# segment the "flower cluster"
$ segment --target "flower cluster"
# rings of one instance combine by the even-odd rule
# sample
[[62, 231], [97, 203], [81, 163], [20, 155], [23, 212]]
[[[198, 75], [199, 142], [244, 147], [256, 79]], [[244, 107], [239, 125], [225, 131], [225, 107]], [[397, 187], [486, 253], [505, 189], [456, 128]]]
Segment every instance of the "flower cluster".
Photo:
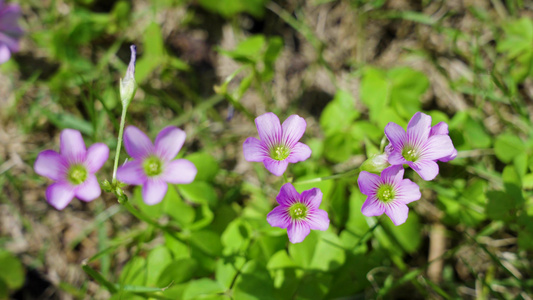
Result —
[[[291, 115], [281, 125], [278, 117], [273, 113], [266, 113], [254, 119], [259, 134], [260, 140], [253, 137], [247, 138], [242, 146], [245, 159], [252, 162], [262, 162], [267, 170], [277, 177], [283, 175], [287, 168], [289, 163], [304, 161], [310, 157], [311, 149], [305, 144], [299, 142], [306, 129], [306, 121], [297, 115]], [[326, 230], [329, 226], [329, 220], [327, 212], [318, 208], [322, 200], [322, 192], [317, 187], [299, 194], [291, 183], [286, 183], [282, 187], [276, 199], [280, 205], [274, 208], [267, 216], [267, 221], [271, 226], [286, 229], [291, 243], [297, 243], [302, 242], [311, 230]]]
[[[185, 142], [186, 133], [175, 126], [169, 126], [163, 129], [157, 136], [154, 145], [148, 137], [140, 130], [133, 126], [128, 126], [124, 133], [124, 143], [127, 153], [134, 159], [117, 169], [115, 163], [116, 177], [122, 182], [133, 185], [142, 185], [142, 193], [144, 202], [149, 205], [158, 204], [164, 197], [168, 188], [167, 183], [178, 184], [192, 183], [198, 171], [193, 163], [184, 159], [174, 159]], [[62, 131], [60, 140], [61, 148], [60, 154], [52, 150], [42, 151], [38, 156], [33, 167], [37, 174], [47, 177], [55, 181], [46, 191], [46, 200], [57, 209], [62, 211], [75, 196], [84, 201], [91, 201], [99, 197], [101, 193], [101, 188], [94, 174], [102, 167], [109, 155], [109, 148], [101, 143], [94, 144], [87, 151], [80, 132], [72, 129], [66, 129]], [[120, 80], [120, 92], [124, 112], [134, 96], [137, 86], [134, 78], [136, 55], [136, 47], [132, 44], [130, 61], [124, 80]], [[105, 181], [103, 186], [111, 190], [116, 187], [122, 193], [113, 175], [113, 188]], [[120, 138], [117, 149], [116, 164], [120, 153]], [[124, 128], [124, 113], [120, 128]], [[0, 19], [0, 30], [3, 24]], [[0, 52], [2, 46], [0, 38]], [[118, 197], [122, 195], [117, 193], [115, 188]]]
[[[379, 156], [377, 161], [375, 157], [366, 165], [383, 167], [390, 165], [382, 171], [380, 176], [366, 171], [361, 172], [358, 179], [358, 184], [361, 192], [368, 196], [362, 208], [362, 213], [367, 216], [378, 216], [384, 213], [388, 215], [395, 225], [403, 224], [406, 220], [408, 215], [408, 208], [406, 204], [421, 198], [419, 187], [408, 179], [403, 179], [404, 172], [403, 165], [408, 165], [424, 180], [433, 180], [439, 173], [437, 161], [446, 162], [452, 160], [458, 155], [448, 134], [448, 126], [443, 121], [431, 128], [431, 117], [418, 111], [409, 122], [406, 131], [400, 126], [392, 122], [385, 127], [385, 133], [390, 143], [385, 149], [385, 153]], [[387, 158], [387, 164], [383, 162], [383, 157]]]
[[0, 64], [4, 63], [10, 59], [12, 53], [19, 51], [19, 41], [24, 31], [17, 24], [18, 19], [21, 14], [20, 6], [16, 4], [5, 5], [3, 0], [0, 0]]

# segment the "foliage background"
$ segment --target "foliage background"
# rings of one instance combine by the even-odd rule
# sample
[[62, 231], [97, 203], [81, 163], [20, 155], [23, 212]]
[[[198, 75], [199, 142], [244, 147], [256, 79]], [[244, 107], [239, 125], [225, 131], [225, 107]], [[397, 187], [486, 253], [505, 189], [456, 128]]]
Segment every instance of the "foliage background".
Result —
[[[22, 0], [24, 36], [21, 51], [0, 68], [0, 217], [0, 299], [331, 299], [400, 298], [530, 299], [531, 292], [533, 155], [532, 107], [533, 85], [533, 3], [519, 0], [421, 1], [397, 0], [309, 1], [179, 0]], [[44, 149], [58, 149], [59, 132], [66, 127], [81, 130], [87, 143], [104, 142], [114, 151], [120, 113], [118, 81], [125, 73], [130, 44], [137, 44], [139, 52], [136, 76], [140, 88], [129, 109], [127, 122], [145, 130], [152, 139], [163, 126], [176, 125], [188, 132], [186, 143], [179, 155], [194, 161], [199, 170], [195, 183], [171, 187], [163, 203], [151, 207], [143, 205], [138, 188], [128, 188], [131, 203], [155, 222], [156, 226], [137, 220], [107, 194], [89, 204], [74, 200], [63, 212], [56, 211], [43, 199], [47, 181], [34, 173], [32, 168], [36, 155]], [[431, 114], [435, 123], [446, 120], [459, 157], [451, 163], [441, 164], [441, 174], [434, 181], [424, 182], [410, 170], [406, 174], [421, 186], [422, 199], [411, 204], [408, 222], [395, 228], [388, 218], [368, 218], [359, 213], [365, 197], [357, 189], [355, 168], [382, 147], [383, 128], [391, 120], [403, 126], [417, 110]], [[347, 172], [351, 176], [297, 185], [299, 191], [319, 186], [324, 194], [323, 205], [332, 221], [328, 232], [312, 232], [302, 244], [289, 245], [285, 230], [270, 227], [265, 220], [283, 181], [267, 172], [261, 164], [244, 162], [241, 145], [246, 137], [257, 135], [252, 118], [270, 110], [283, 120], [291, 114], [303, 115], [308, 125], [303, 141], [314, 149], [310, 160], [290, 166], [287, 174], [293, 182]], [[99, 173], [99, 179], [110, 179], [112, 165], [109, 161]]]

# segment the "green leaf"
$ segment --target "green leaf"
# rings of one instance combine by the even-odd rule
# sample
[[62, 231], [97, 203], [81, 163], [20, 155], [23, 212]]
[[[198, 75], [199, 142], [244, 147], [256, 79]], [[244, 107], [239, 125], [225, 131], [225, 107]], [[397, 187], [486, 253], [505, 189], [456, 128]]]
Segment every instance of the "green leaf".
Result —
[[505, 163], [510, 163], [513, 159], [515, 157], [525, 151], [525, 146], [522, 140], [518, 136], [510, 134], [500, 134], [496, 139], [494, 145], [494, 150], [496, 155], [498, 159]]
[[146, 274], [146, 258], [139, 256], [135, 256], [131, 258], [121, 271], [119, 282], [124, 285], [136, 285], [141, 286], [145, 284]]
[[297, 265], [291, 257], [290, 257], [285, 249], [281, 250], [280, 250], [273, 255], [268, 262], [267, 267], [268, 270], [272, 270], [288, 268], [297, 268]]
[[217, 160], [211, 155], [205, 152], [197, 152], [184, 157], [193, 163], [197, 167], [198, 172], [195, 178], [195, 182], [196, 181], [212, 182], [219, 170], [219, 164]]
[[241, 256], [230, 256], [228, 257], [223, 257], [218, 260], [216, 265], [215, 276], [216, 280], [227, 288], [230, 288], [237, 273], [241, 270], [247, 260]]
[[238, 253], [246, 250], [250, 241], [252, 230], [248, 224], [240, 218], [237, 218], [229, 224], [224, 232], [221, 237], [221, 241], [224, 248], [224, 254], [229, 255], [234, 253]]
[[399, 115], [409, 120], [415, 113], [421, 110], [421, 98], [429, 86], [429, 81], [425, 75], [425, 74], [407, 67], [393, 68], [387, 74], [387, 75], [391, 82], [390, 101], [392, 106], [394, 106]]
[[[149, 205], [144, 202], [142, 194], [142, 186], [135, 186], [133, 196], [130, 201], [137, 206], [141, 212], [153, 219], [159, 219], [163, 211], [164, 206], [167, 199], [167, 195], [163, 199], [160, 203], [153, 205]], [[172, 198], [172, 193], [168, 198]]]
[[[411, 254], [417, 251], [421, 244], [422, 238], [420, 234], [422, 227], [418, 215], [411, 210], [405, 224], [395, 226], [389, 218], [383, 218], [382, 225], [386, 229], [382, 231], [376, 228], [376, 236], [380, 242], [391, 250], [396, 251], [401, 249]], [[385, 243], [384, 239], [389, 239]]]
[[185, 203], [178, 194], [174, 185], [169, 184], [168, 190], [164, 200], [162, 201], [163, 205], [163, 211], [170, 216], [179, 223], [182, 227], [186, 227], [194, 221], [195, 217], [195, 209]]
[[137, 61], [135, 75], [136, 80], [140, 83], [144, 81], [154, 69], [161, 65], [165, 59], [165, 55], [164, 44], [162, 34], [160, 27], [157, 23], [153, 22], [146, 29], [143, 35], [143, 40], [144, 52], [142, 57]]
[[9, 292], [8, 288], [7, 283], [0, 278], [0, 300], [9, 299], [8, 296], [9, 296]]
[[195, 181], [191, 183], [184, 185], [177, 185], [178, 189], [186, 199], [192, 202], [199, 204], [208, 204], [213, 207], [218, 201], [218, 197], [213, 187], [209, 183], [200, 181]]
[[172, 261], [172, 257], [170, 252], [167, 247], [163, 246], [159, 246], [151, 250], [149, 253], [146, 261], [147, 265], [146, 271], [147, 275], [146, 286], [155, 286], [158, 282], [158, 280], [163, 271]]
[[294, 261], [300, 266], [307, 269], [325, 271], [330, 271], [339, 268], [344, 263], [345, 257], [345, 253], [342, 247], [342, 244], [338, 236], [333, 233], [329, 230], [324, 232], [312, 230], [302, 243], [289, 245], [289, 252]]
[[266, 41], [264, 35], [254, 35], [239, 43], [234, 50], [230, 51], [220, 50], [225, 54], [237, 61], [245, 63], [255, 63], [261, 59], [261, 55], [263, 50], [265, 46]]
[[222, 293], [224, 293], [226, 289], [219, 283], [211, 279], [206, 278], [202, 278], [202, 279], [191, 281], [188, 285], [183, 294], [183, 300], [204, 299], [215, 299], [209, 297]]
[[370, 114], [370, 119], [374, 122], [378, 121], [384, 108], [389, 104], [389, 98], [390, 86], [385, 72], [377, 68], [367, 67], [363, 72], [363, 76], [361, 80], [360, 95], [361, 101], [368, 107]]
[[9, 289], [14, 290], [19, 289], [24, 284], [25, 278], [25, 272], [22, 264], [18, 258], [9, 252], [4, 250], [0, 250], [0, 264], [1, 268], [0, 277], [0, 281], [2, 281], [6, 284]]
[[235, 299], [250, 300], [262, 300], [275, 299], [273, 281], [269, 273], [263, 265], [257, 261], [253, 260], [247, 263], [243, 268], [241, 274], [236, 281], [234, 291], [234, 295]]
[[345, 132], [349, 128], [352, 123], [360, 114], [355, 108], [355, 100], [349, 92], [342, 90], [338, 90], [333, 100], [328, 103], [324, 109], [320, 117], [320, 124], [326, 135], [330, 135], [337, 132]]
[[188, 258], [183, 259], [175, 260], [167, 266], [161, 273], [158, 279], [157, 284], [161, 287], [165, 287], [171, 284], [173, 285], [188, 281], [192, 278], [197, 268], [197, 263], [194, 259]]
[[197, 231], [192, 233], [190, 240], [191, 244], [192, 244], [201, 249], [203, 252], [213, 256], [219, 256], [221, 253], [222, 247], [219, 235], [212, 231], [206, 230]]
[[323, 299], [328, 292], [332, 281], [332, 277], [330, 274], [312, 273], [310, 275], [303, 278], [298, 287], [297, 294], [299, 299]]

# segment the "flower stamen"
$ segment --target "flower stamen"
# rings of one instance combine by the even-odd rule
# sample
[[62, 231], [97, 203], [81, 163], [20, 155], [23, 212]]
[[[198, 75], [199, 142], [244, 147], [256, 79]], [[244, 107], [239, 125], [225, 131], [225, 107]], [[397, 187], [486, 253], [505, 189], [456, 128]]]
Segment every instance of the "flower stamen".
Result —
[[306, 218], [308, 209], [306, 205], [302, 203], [294, 203], [289, 209], [289, 214], [292, 220], [303, 220]]
[[285, 160], [289, 156], [291, 152], [290, 148], [287, 147], [283, 145], [276, 145], [278, 146], [274, 146], [271, 150], [271, 158], [275, 160], [280, 161]]
[[74, 185], [78, 185], [82, 183], [87, 179], [88, 173], [86, 167], [82, 165], [76, 164], [77, 165], [72, 165], [69, 169], [67, 173], [67, 177], [68, 181]]
[[381, 185], [376, 194], [378, 199], [382, 202], [384, 203], [388, 203], [394, 200], [395, 196], [395, 194], [394, 190], [392, 186], [387, 184], [383, 184], [385, 185]]
[[162, 160], [155, 156], [151, 156], [147, 158], [146, 158], [143, 163], [143, 167], [145, 174], [149, 177], [157, 176], [161, 174], [163, 171], [163, 165]]

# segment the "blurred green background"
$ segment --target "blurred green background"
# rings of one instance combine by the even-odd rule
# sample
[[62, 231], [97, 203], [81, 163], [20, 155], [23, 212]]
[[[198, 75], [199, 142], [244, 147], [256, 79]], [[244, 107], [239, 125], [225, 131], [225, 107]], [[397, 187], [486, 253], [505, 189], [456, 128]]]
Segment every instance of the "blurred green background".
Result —
[[[20, 50], [0, 70], [0, 299], [506, 299], [532, 299], [533, 206], [533, 168], [533, 2], [524, 0], [466, 0], [462, 1], [362, 0], [343, 1], [187, 0], [22, 0], [20, 24], [25, 31]], [[241, 145], [248, 136], [258, 136], [252, 119], [271, 110], [283, 120], [295, 113], [307, 119], [307, 130], [302, 140], [314, 150], [311, 159], [288, 167], [287, 176], [294, 182], [352, 171], [370, 156], [381, 151], [384, 125], [392, 121], [404, 126], [417, 110], [431, 115], [434, 123], [446, 121], [459, 156], [453, 162], [440, 164], [440, 174], [434, 181], [424, 182], [410, 169], [405, 175], [421, 186], [422, 198], [411, 204], [408, 222], [396, 228], [387, 217], [367, 218], [359, 212], [366, 197], [359, 192], [355, 176], [295, 185], [300, 192], [317, 186], [325, 194], [321, 207], [328, 211], [332, 224], [326, 232], [312, 232], [301, 244], [289, 244], [285, 230], [270, 227], [265, 219], [284, 180], [268, 173], [260, 163], [245, 162]], [[138, 220], [121, 207], [110, 193], [88, 204], [75, 200], [63, 211], [57, 211], [45, 202], [44, 191], [49, 182], [32, 171], [35, 158], [44, 149], [59, 150], [59, 132], [66, 127], [81, 131], [87, 145], [102, 141], [110, 147], [113, 158], [121, 109], [118, 86], [126, 71], [131, 43], [138, 46], [136, 78], [140, 88], [128, 111], [127, 123], [142, 129], [153, 139], [163, 127], [174, 124], [188, 133], [180, 155], [194, 162], [200, 172], [192, 184], [171, 186], [163, 202], [155, 206], [144, 205], [139, 188], [127, 188], [131, 203], [156, 222], [157, 227]], [[99, 180], [111, 179], [112, 164], [110, 160], [98, 174]]]

